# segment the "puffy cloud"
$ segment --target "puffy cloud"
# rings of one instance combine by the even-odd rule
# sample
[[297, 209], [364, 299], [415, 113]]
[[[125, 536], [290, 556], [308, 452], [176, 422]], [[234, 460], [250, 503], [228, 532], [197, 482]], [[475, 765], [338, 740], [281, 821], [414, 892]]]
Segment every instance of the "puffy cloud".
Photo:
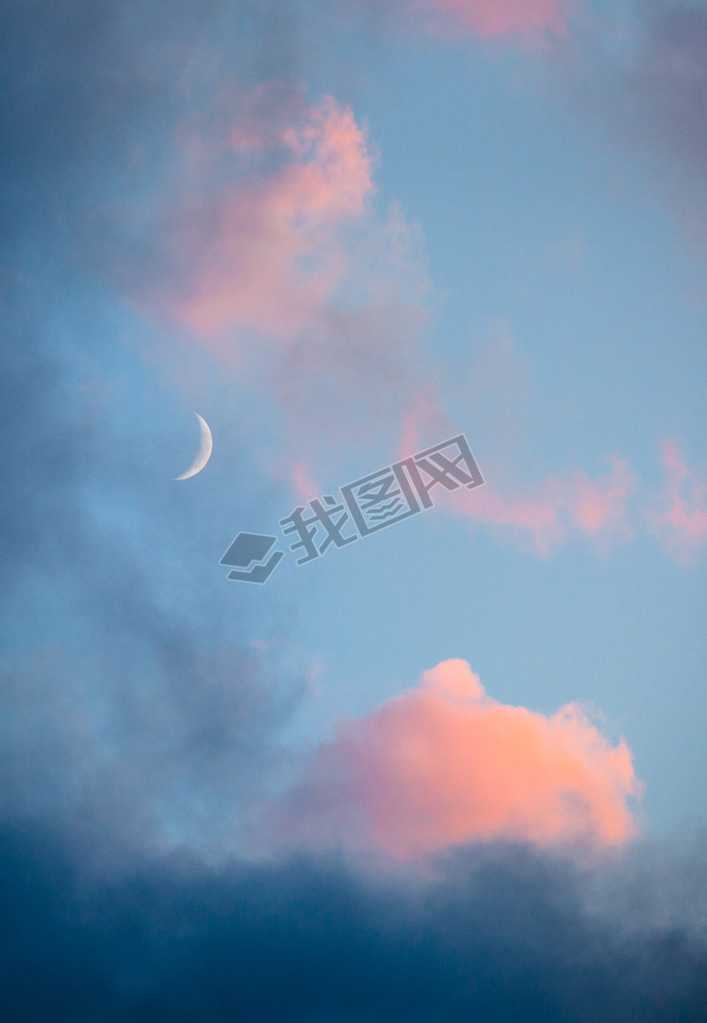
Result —
[[649, 528], [663, 540], [669, 549], [681, 560], [689, 560], [707, 541], [707, 473], [702, 469], [695, 469], [688, 465], [678, 444], [673, 440], [667, 440], [663, 443], [661, 460], [668, 474], [668, 482], [665, 492], [654, 499], [654, 506], [648, 514]]
[[525, 840], [541, 847], [576, 843], [591, 848], [624, 844], [636, 833], [627, 801], [639, 791], [629, 750], [623, 742], [613, 748], [574, 703], [548, 717], [521, 707], [506, 706], [487, 697], [479, 679], [464, 661], [450, 659], [424, 674], [418, 687], [395, 698], [364, 719], [340, 725], [335, 738], [314, 752], [301, 777], [274, 811], [275, 829], [286, 843], [341, 845], [346, 848], [377, 850], [398, 859], [423, 855], [450, 845], [472, 841]]

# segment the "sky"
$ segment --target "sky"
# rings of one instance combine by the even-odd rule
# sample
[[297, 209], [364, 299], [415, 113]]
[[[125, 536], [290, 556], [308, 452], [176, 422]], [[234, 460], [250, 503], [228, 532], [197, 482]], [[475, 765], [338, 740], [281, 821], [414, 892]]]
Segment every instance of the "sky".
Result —
[[[332, 1021], [650, 1021], [707, 1020], [707, 702], [705, 698], [707, 191], [707, 6], [697, 0], [173, 0], [169, 2], [12, 0], [0, 9], [0, 154], [1, 448], [0, 873], [3, 960], [2, 1014], [7, 1020]], [[385, 473], [410, 488], [415, 514], [358, 532], [345, 487]], [[264, 553], [222, 559], [240, 533], [268, 536]], [[197, 412], [213, 438], [209, 461], [187, 479], [203, 439]], [[265, 582], [227, 576], [264, 566], [275, 550], [282, 555]]]

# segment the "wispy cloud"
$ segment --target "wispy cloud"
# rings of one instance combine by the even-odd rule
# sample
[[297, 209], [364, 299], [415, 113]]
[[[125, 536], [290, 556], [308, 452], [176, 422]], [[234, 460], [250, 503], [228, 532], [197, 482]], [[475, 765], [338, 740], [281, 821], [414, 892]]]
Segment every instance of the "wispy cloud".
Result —
[[234, 87], [211, 91], [204, 110], [190, 110], [174, 143], [171, 163], [142, 208], [129, 210], [115, 206], [105, 229], [112, 251], [105, 254], [106, 272], [129, 302], [147, 316], [178, 331], [185, 359], [202, 357], [205, 347], [233, 379], [260, 388], [274, 407], [270, 425], [288, 432], [285, 462], [300, 461], [302, 446], [322, 448], [356, 431], [359, 441], [376, 436], [382, 419], [393, 425], [408, 384], [419, 377], [424, 360], [420, 343], [426, 320], [427, 277], [420, 236], [394, 201], [381, 211], [375, 202], [374, 162], [366, 131], [348, 107], [327, 96], [308, 104], [301, 89], [282, 82], [269, 82], [250, 90]]
[[452, 512], [482, 523], [508, 530], [522, 541], [528, 539], [540, 555], [547, 555], [555, 548], [565, 543], [573, 536], [583, 535], [602, 543], [613, 537], [629, 536], [628, 502], [637, 485], [637, 478], [626, 459], [611, 455], [609, 471], [592, 480], [583, 470], [576, 470], [564, 478], [552, 477], [524, 493], [503, 496], [490, 484], [471, 492], [461, 490], [447, 496], [444, 503]]
[[707, 467], [694, 468], [688, 465], [678, 444], [670, 439], [663, 443], [661, 461], [667, 472], [668, 480], [664, 492], [655, 496], [652, 507], [648, 513], [649, 529], [661, 538], [669, 550], [681, 561], [689, 561], [707, 542]]
[[567, 3], [562, 0], [418, 0], [416, 7], [423, 3], [448, 18], [448, 22], [463, 31], [469, 31], [484, 37], [496, 37], [518, 34], [535, 36], [540, 31], [562, 36], [566, 31]]
[[[274, 81], [249, 91], [228, 89], [226, 98], [215, 92], [209, 117], [195, 114], [181, 128], [173, 175], [154, 199], [154, 212], [133, 214], [129, 237], [133, 259], [113, 266], [126, 294], [145, 309], [193, 333], [204, 342], [236, 358], [267, 340], [297, 346], [301, 357], [305, 338], [333, 337], [333, 347], [345, 331], [347, 317], [371, 318], [374, 311], [412, 299], [420, 304], [426, 283], [415, 262], [409, 229], [397, 208], [382, 217], [372, 208], [374, 163], [365, 128], [357, 123], [353, 111], [328, 96], [308, 106], [299, 90]], [[409, 289], [406, 277], [415, 278]]]
[[[476, 524], [493, 527], [500, 538], [508, 538], [544, 557], [580, 536], [592, 541], [600, 553], [605, 553], [614, 542], [628, 540], [647, 531], [660, 539], [667, 552], [681, 562], [688, 564], [707, 541], [707, 468], [689, 466], [677, 441], [668, 439], [662, 443], [661, 462], [669, 477], [663, 491], [651, 495], [647, 481], [641, 480], [626, 459], [616, 454], [607, 457], [608, 471], [593, 477], [578, 467], [534, 483], [509, 483], [509, 468], [518, 460], [518, 452], [496, 450], [490, 464], [483, 459], [483, 452], [475, 451], [487, 481], [483, 487], [452, 492], [440, 491], [435, 499], [443, 509]], [[459, 423], [445, 416], [441, 397], [434, 382], [411, 395], [400, 428], [399, 457], [406, 457], [425, 445], [462, 429]], [[500, 485], [494, 482], [493, 462], [505, 477]]]
[[303, 110], [296, 122], [274, 134], [268, 104], [242, 127], [236, 124], [229, 135], [234, 152], [255, 151], [278, 159], [275, 171], [244, 175], [244, 180], [208, 195], [192, 195], [180, 211], [174, 211], [177, 246], [200, 257], [182, 281], [182, 290], [167, 295], [169, 311], [180, 323], [208, 340], [215, 340], [234, 327], [254, 328], [287, 340], [297, 336], [327, 300], [335, 294], [349, 264], [342, 234], [362, 212], [373, 191], [370, 160], [363, 130], [356, 124], [352, 112], [327, 97], [320, 105]]

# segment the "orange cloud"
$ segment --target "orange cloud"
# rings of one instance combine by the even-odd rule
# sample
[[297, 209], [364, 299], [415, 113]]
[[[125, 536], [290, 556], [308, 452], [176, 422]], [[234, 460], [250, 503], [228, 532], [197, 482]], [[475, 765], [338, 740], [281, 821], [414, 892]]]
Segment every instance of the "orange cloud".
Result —
[[668, 483], [665, 493], [654, 499], [654, 508], [647, 514], [651, 530], [664, 540], [669, 549], [681, 560], [687, 560], [707, 542], [707, 471], [694, 469], [688, 465], [677, 443], [672, 440], [667, 440], [662, 444], [661, 461], [668, 473]]
[[485, 37], [496, 37], [512, 34], [534, 34], [545, 31], [558, 35], [566, 34], [566, 5], [560, 0], [423, 0], [432, 8], [450, 17], [461, 28]]
[[590, 848], [618, 846], [632, 839], [636, 830], [627, 800], [640, 792], [629, 751], [623, 742], [613, 748], [574, 703], [550, 717], [492, 700], [466, 662], [451, 659], [424, 673], [418, 687], [397, 697], [366, 718], [342, 725], [334, 739], [316, 752], [306, 766], [303, 779], [287, 794], [277, 810], [279, 836], [288, 842], [331, 845], [360, 850], [378, 850], [399, 860], [424, 855], [454, 844], [473, 841], [522, 840], [544, 847], [582, 843]]

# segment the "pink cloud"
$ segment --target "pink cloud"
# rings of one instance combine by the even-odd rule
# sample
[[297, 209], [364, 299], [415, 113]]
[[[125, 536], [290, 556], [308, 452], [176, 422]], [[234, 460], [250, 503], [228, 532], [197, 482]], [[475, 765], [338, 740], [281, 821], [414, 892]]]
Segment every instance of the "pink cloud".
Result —
[[451, 437], [459, 432], [450, 419], [441, 412], [435, 385], [425, 385], [410, 397], [410, 404], [402, 419], [401, 428], [401, 437], [398, 447], [398, 458], [403, 459], [409, 457], [425, 447], [429, 441], [429, 446], [447, 437]]
[[648, 514], [649, 528], [664, 540], [669, 549], [681, 560], [687, 560], [707, 542], [707, 468], [695, 469], [687, 464], [677, 442], [667, 439], [662, 446], [661, 461], [668, 474], [668, 482], [665, 492], [654, 499], [654, 507]]
[[319, 495], [320, 489], [312, 476], [311, 467], [303, 461], [291, 463], [289, 471], [289, 477], [292, 488], [298, 499], [305, 503]]
[[[613, 455], [608, 458], [610, 469], [595, 479], [582, 470], [575, 470], [564, 477], [554, 476], [524, 490], [505, 491], [493, 485], [493, 473], [481, 458], [488, 483], [471, 491], [462, 489], [449, 493], [437, 488], [434, 502], [454, 514], [482, 524], [493, 526], [531, 546], [544, 557], [576, 535], [592, 538], [602, 551], [616, 538], [630, 538], [632, 534], [629, 504], [639, 493], [639, 480], [626, 459]], [[645, 499], [635, 508], [637, 521], [648, 525], [648, 530], [661, 539], [667, 548], [679, 561], [688, 562], [707, 542], [707, 466], [696, 468], [689, 466], [676, 442], [668, 439], [662, 446], [661, 461], [668, 474], [667, 487], [646, 506]], [[405, 457], [429, 442], [458, 433], [460, 428], [442, 414], [440, 402], [433, 386], [426, 386], [412, 396], [401, 422], [399, 457]]]
[[449, 660], [424, 674], [418, 687], [393, 699], [366, 718], [341, 725], [335, 738], [315, 752], [306, 766], [303, 777], [282, 800], [276, 812], [278, 836], [289, 844], [339, 845], [353, 850], [377, 850], [400, 860], [424, 855], [461, 842], [498, 840], [528, 841], [541, 847], [577, 845], [591, 849], [623, 845], [637, 832], [628, 801], [641, 791], [624, 741], [613, 747], [589, 721], [579, 707], [572, 703], [548, 717], [521, 707], [503, 705], [487, 696], [479, 679], [464, 660]]
[[363, 212], [373, 189], [370, 160], [363, 130], [356, 125], [352, 112], [328, 97], [274, 135], [265, 111], [258, 119], [251, 109], [243, 127], [233, 127], [230, 136], [233, 149], [266, 152], [276, 165], [269, 173], [261, 169], [214, 193], [181, 200], [182, 214], [176, 214], [177, 226], [175, 242], [197, 256], [179, 289], [166, 296], [169, 312], [177, 321], [209, 341], [236, 327], [247, 327], [287, 339], [296, 336], [308, 318], [334, 294], [347, 268], [347, 254], [342, 234]]
[[178, 157], [169, 166], [154, 196], [153, 209], [115, 209], [104, 233], [110, 241], [103, 254], [109, 275], [135, 307], [164, 323], [182, 328], [177, 341], [186, 352], [192, 342], [207, 346], [223, 361], [224, 371], [255, 380], [276, 398], [277, 411], [287, 416], [289, 451], [312, 450], [313, 437], [330, 446], [356, 429], [375, 437], [378, 419], [395, 417], [407, 385], [420, 371], [420, 338], [426, 322], [427, 279], [421, 237], [394, 202], [383, 213], [374, 205], [373, 161], [364, 130], [350, 110], [329, 97], [307, 106], [301, 93], [281, 83], [266, 83], [246, 93], [224, 91], [181, 126]]
[[[478, 450], [472, 434], [467, 434], [487, 484], [471, 491], [462, 489], [449, 493], [438, 487], [433, 491], [435, 503], [453, 514], [484, 524], [494, 526], [531, 546], [544, 557], [573, 536], [588, 536], [602, 547], [611, 539], [630, 536], [628, 504], [638, 487], [638, 479], [625, 459], [614, 455], [608, 458], [609, 470], [594, 479], [579, 468], [562, 476], [554, 476], [524, 488], [509, 489], [493, 482], [499, 470], [508, 476], [508, 467], [518, 456], [513, 444], [505, 443], [492, 454], [488, 453], [489, 438], [499, 435], [523, 401], [524, 385], [522, 366], [513, 352], [509, 332], [502, 325], [469, 376], [484, 384], [479, 393], [459, 392], [454, 402], [483, 408], [484, 420], [492, 419], [493, 431], [485, 429], [486, 451]], [[398, 454], [401, 458], [463, 431], [461, 425], [443, 414], [444, 401], [434, 381], [408, 397], [407, 406], [401, 420]], [[494, 401], [487, 407], [482, 403], [489, 392]], [[501, 386], [510, 381], [510, 387], [505, 395]], [[501, 410], [497, 422], [491, 418]]]
[[483, 523], [511, 529], [516, 535], [528, 537], [539, 553], [546, 556], [555, 547], [565, 542], [575, 533], [600, 540], [619, 535], [628, 535], [627, 504], [636, 484], [636, 478], [627, 461], [617, 456], [610, 456], [610, 471], [593, 481], [583, 470], [577, 470], [567, 479], [550, 478], [524, 495], [503, 496], [489, 484], [472, 491], [457, 491], [442, 498], [452, 512]]
[[510, 34], [534, 34], [545, 32], [563, 36], [566, 32], [566, 4], [559, 0], [421, 0], [428, 6], [446, 16], [462, 29], [486, 37], [498, 37]]

